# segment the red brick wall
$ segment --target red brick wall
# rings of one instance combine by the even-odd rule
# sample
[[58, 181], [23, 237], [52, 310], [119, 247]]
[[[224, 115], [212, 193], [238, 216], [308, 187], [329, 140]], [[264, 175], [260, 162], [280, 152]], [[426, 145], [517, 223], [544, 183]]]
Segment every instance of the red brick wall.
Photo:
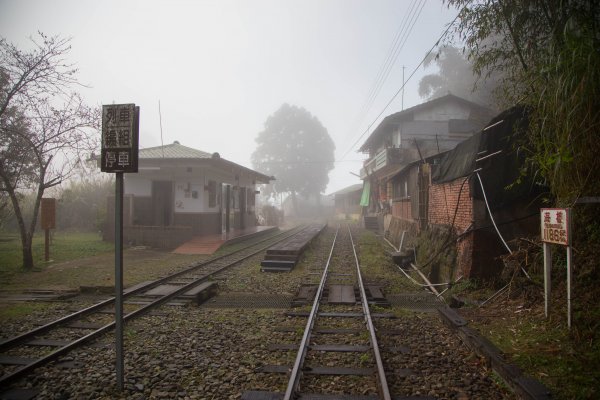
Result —
[[[465, 232], [471, 225], [474, 218], [473, 200], [471, 196], [471, 187], [468, 178], [463, 177], [450, 182], [439, 184], [432, 184], [429, 189], [429, 207], [428, 214], [429, 224], [451, 226], [454, 220], [454, 232], [459, 235]], [[477, 273], [473, 267], [473, 255], [475, 233], [471, 232], [459, 238], [457, 242], [457, 252], [458, 274], [467, 277], [474, 277]]]
[[[429, 205], [428, 218], [430, 224], [451, 226], [454, 218], [454, 227], [457, 233], [460, 234], [469, 228], [473, 220], [473, 201], [471, 197], [470, 183], [467, 178], [463, 177], [447, 183], [431, 185], [429, 189]], [[459, 203], [457, 210], [457, 202]], [[456, 218], [454, 216], [456, 210]]]

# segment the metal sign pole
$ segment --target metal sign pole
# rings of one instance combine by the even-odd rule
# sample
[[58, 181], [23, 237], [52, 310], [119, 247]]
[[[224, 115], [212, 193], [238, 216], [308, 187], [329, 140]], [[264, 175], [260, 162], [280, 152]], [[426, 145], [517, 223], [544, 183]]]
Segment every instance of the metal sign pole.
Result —
[[119, 391], [123, 391], [124, 383], [123, 332], [123, 240], [123, 172], [116, 172], [115, 203], [115, 323], [116, 357], [116, 371], [117, 387]]
[[[569, 234], [568, 239], [569, 237], [567, 248], [567, 257], [566, 261], [567, 265], [567, 293], [568, 323], [568, 327], [570, 331], [572, 323], [572, 277], [573, 279], [572, 270], [572, 235]], [[571, 226], [572, 224], [572, 212], [570, 208], [567, 208], [566, 212], [567, 218], [567, 226], [568, 232], [572, 232]]]
[[134, 104], [114, 104], [112, 105], [103, 105], [102, 114], [101, 156], [100, 163], [101, 171], [115, 173], [116, 180], [115, 193], [115, 331], [116, 353], [116, 378], [118, 391], [123, 391], [124, 385], [123, 322], [123, 200], [124, 194], [123, 173], [138, 173], [139, 135], [139, 107]]
[[550, 244], [554, 243], [566, 247], [567, 255], [567, 301], [568, 327], [570, 330], [572, 323], [572, 249], [571, 208], [541, 208], [541, 233], [543, 243], [544, 259], [544, 276], [545, 316], [548, 317], [549, 313], [549, 301], [551, 289], [551, 279], [552, 257]]
[[50, 251], [49, 247], [50, 237], [50, 230], [51, 229], [47, 228], [45, 230], [45, 246], [44, 244], [45, 252], [45, 261], [48, 262], [50, 258]]
[[549, 313], [549, 302], [551, 290], [551, 277], [552, 257], [550, 245], [544, 241], [543, 245], [544, 261], [544, 291], [545, 297], [544, 295], [545, 305], [545, 316], [548, 317]]
[[571, 329], [572, 319], [572, 306], [571, 302], [572, 292], [572, 264], [571, 266], [572, 258], [572, 250], [571, 246], [567, 246], [567, 292], [568, 324], [568, 328]]

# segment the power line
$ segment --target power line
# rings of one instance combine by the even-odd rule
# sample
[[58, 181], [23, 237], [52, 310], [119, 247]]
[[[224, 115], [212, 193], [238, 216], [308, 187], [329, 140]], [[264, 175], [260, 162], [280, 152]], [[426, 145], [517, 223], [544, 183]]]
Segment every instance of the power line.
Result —
[[[373, 104], [390, 73], [413, 28], [425, 5], [426, 0], [417, 0], [413, 0], [408, 12], [405, 15], [395, 35], [387, 55], [378, 72], [366, 100], [352, 125], [351, 131], [357, 129], [363, 121]], [[416, 5], [417, 1], [421, 2], [420, 8]]]
[[413, 13], [407, 29], [401, 43], [397, 48], [393, 56], [393, 61], [388, 64], [385, 74], [382, 80], [381, 79], [377, 88], [375, 95], [371, 100], [369, 107], [370, 109], [380, 91], [392, 70], [392, 68], [395, 62], [407, 41], [425, 5], [426, 0], [422, 0], [421, 7], [418, 12]]
[[[377, 96], [378, 90], [381, 84], [387, 77], [386, 73], [395, 61], [395, 56], [402, 40], [410, 19], [412, 22], [412, 16], [414, 12], [417, 0], [414, 0], [411, 5], [408, 12], [402, 21], [401, 25], [394, 38], [392, 45], [389, 50], [386, 58], [380, 68], [373, 85], [370, 91], [365, 104], [365, 112], [367, 111], [372, 100]], [[425, 0], [418, 0], [423, 1]]]
[[357, 160], [347, 160], [325, 161], [312, 161], [308, 160], [304, 161], [300, 160], [296, 161], [279, 160], [267, 161], [256, 163], [257, 166], [279, 164], [279, 165], [284, 164], [295, 164], [293, 165], [300, 164], [326, 164], [335, 163], [333, 164], [341, 163], [358, 162], [362, 162], [365, 160], [361, 160], [355, 159]]
[[461, 9], [454, 19], [448, 25], [446, 29], [437, 40], [433, 46], [429, 50], [423, 58], [411, 73], [407, 79], [378, 114], [361, 135], [344, 154], [341, 158], [342, 161], [347, 155], [358, 143], [370, 129], [384, 112], [385, 112], [390, 105], [398, 95], [403, 90], [405, 86], [411, 79], [427, 58], [432, 52], [439, 44], [441, 40], [445, 37], [458, 18], [462, 9]]

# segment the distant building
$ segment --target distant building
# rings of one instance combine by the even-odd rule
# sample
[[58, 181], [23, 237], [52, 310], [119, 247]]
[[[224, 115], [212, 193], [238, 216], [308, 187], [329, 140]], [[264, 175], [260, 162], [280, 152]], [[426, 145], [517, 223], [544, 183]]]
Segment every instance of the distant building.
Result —
[[320, 194], [319, 195], [318, 199], [314, 196], [307, 198], [296, 193], [295, 199], [291, 194], [284, 198], [282, 205], [282, 210], [285, 216], [285, 217], [304, 218], [318, 218], [333, 215], [333, 200], [328, 196]]
[[335, 210], [335, 214], [339, 216], [355, 218], [358, 219], [361, 214], [361, 209], [360, 202], [363, 189], [363, 184], [356, 184], [351, 186], [344, 188], [329, 195], [329, 197], [333, 198]]
[[[257, 225], [255, 210], [256, 184], [268, 183], [272, 178], [222, 158], [217, 153], [211, 154], [182, 145], [177, 141], [172, 144], [139, 150], [139, 172], [124, 174], [124, 242], [163, 248], [172, 248], [196, 235], [226, 233], [234, 229], [243, 229]], [[104, 236], [105, 240], [112, 240], [114, 236], [114, 198], [108, 201], [108, 216]]]

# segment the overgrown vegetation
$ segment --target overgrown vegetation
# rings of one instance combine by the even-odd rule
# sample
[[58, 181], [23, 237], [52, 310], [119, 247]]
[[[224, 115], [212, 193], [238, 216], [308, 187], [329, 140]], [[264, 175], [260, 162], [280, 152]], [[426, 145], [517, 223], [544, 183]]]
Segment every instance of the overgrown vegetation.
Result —
[[[471, 319], [471, 324], [476, 327], [505, 353], [510, 361], [522, 368], [526, 374], [539, 380], [552, 390], [555, 399], [588, 399], [597, 397], [600, 379], [600, 306], [597, 301], [600, 291], [597, 287], [598, 277], [597, 261], [600, 254], [596, 241], [591, 241], [600, 231], [600, 225], [595, 222], [576, 230], [575, 262], [572, 301], [573, 306], [572, 329], [567, 327], [566, 258], [564, 249], [557, 246], [553, 253], [552, 290], [548, 319], [544, 313], [543, 280], [543, 254], [540, 241], [520, 239], [520, 245], [514, 242], [509, 244], [515, 251], [504, 259], [505, 269], [495, 284], [507, 288], [499, 294], [488, 283], [466, 280], [452, 287], [452, 294], [468, 297], [472, 302], [462, 313]], [[482, 308], [476, 305], [486, 300], [490, 300]], [[523, 274], [521, 267], [529, 273], [531, 280]]]
[[[114, 180], [99, 176], [95, 177], [84, 174], [77, 179], [72, 180], [55, 189], [47, 196], [57, 198], [56, 209], [56, 229], [60, 231], [98, 232], [103, 230], [106, 219], [107, 198], [114, 193]], [[33, 208], [35, 204], [35, 194], [31, 193], [27, 194], [23, 193], [20, 201], [22, 214], [26, 220], [33, 218]], [[18, 222], [13, 213], [8, 213], [1, 219], [2, 223], [0, 227], [6, 232], [18, 232]]]
[[[552, 310], [549, 320], [545, 318], [543, 310], [543, 265], [541, 247], [534, 239], [525, 251], [519, 250], [505, 260], [506, 269], [499, 284], [509, 284], [508, 290], [480, 311], [483, 317], [478, 319], [481, 329], [497, 343], [526, 371], [551, 387], [559, 399], [594, 398], [598, 396], [600, 361], [600, 308], [597, 300], [600, 293], [597, 283], [600, 277], [598, 266], [600, 231], [597, 221], [598, 205], [575, 205], [578, 198], [600, 196], [600, 165], [598, 137], [600, 128], [600, 2], [589, 0], [545, 0], [533, 2], [521, 0], [495, 0], [484, 2], [474, 2], [470, 0], [445, 0], [460, 10], [455, 29], [475, 70], [482, 78], [491, 73], [499, 73], [504, 107], [519, 105], [527, 108], [529, 122], [518, 150], [527, 156], [522, 173], [548, 186], [550, 192], [546, 199], [549, 206], [573, 207], [575, 236], [573, 244], [575, 261], [573, 309], [573, 328], [569, 331], [566, 325], [565, 251], [554, 251]], [[532, 281], [525, 277], [520, 268], [529, 271]]]
[[385, 247], [383, 243], [378, 239], [374, 233], [370, 231], [362, 230], [360, 236], [354, 240], [357, 247], [357, 252], [363, 273], [363, 277], [367, 282], [383, 284], [385, 293], [390, 294], [402, 293], [419, 290], [411, 283], [401, 274], [397, 272], [397, 267], [393, 262], [389, 253], [393, 249], [390, 247]]
[[449, 282], [455, 279], [455, 270], [457, 266], [457, 253], [455, 243], [455, 236], [452, 232], [442, 228], [435, 228], [421, 231], [415, 240], [416, 244], [416, 264], [421, 268], [423, 273], [427, 275], [429, 280], [433, 283]]
[[62, 230], [73, 230], [93, 232], [103, 231], [107, 216], [107, 205], [108, 197], [114, 194], [114, 180], [103, 177], [99, 177], [95, 179], [88, 177], [82, 177], [82, 179], [72, 181], [58, 192], [58, 198], [56, 218], [57, 227]]
[[600, 126], [600, 56], [600, 3], [590, 0], [547, 0], [532, 2], [521, 0], [496, 0], [482, 3], [469, 0], [446, 0], [448, 4], [461, 9], [455, 30], [465, 45], [465, 50], [472, 62], [476, 73], [486, 75], [500, 72], [504, 106], [523, 105], [530, 109], [530, 122], [523, 148], [529, 152], [527, 174], [541, 177], [549, 186], [556, 204], [562, 206], [572, 205], [579, 196], [597, 196], [600, 192], [600, 160], [596, 155], [598, 147], [597, 137]]

